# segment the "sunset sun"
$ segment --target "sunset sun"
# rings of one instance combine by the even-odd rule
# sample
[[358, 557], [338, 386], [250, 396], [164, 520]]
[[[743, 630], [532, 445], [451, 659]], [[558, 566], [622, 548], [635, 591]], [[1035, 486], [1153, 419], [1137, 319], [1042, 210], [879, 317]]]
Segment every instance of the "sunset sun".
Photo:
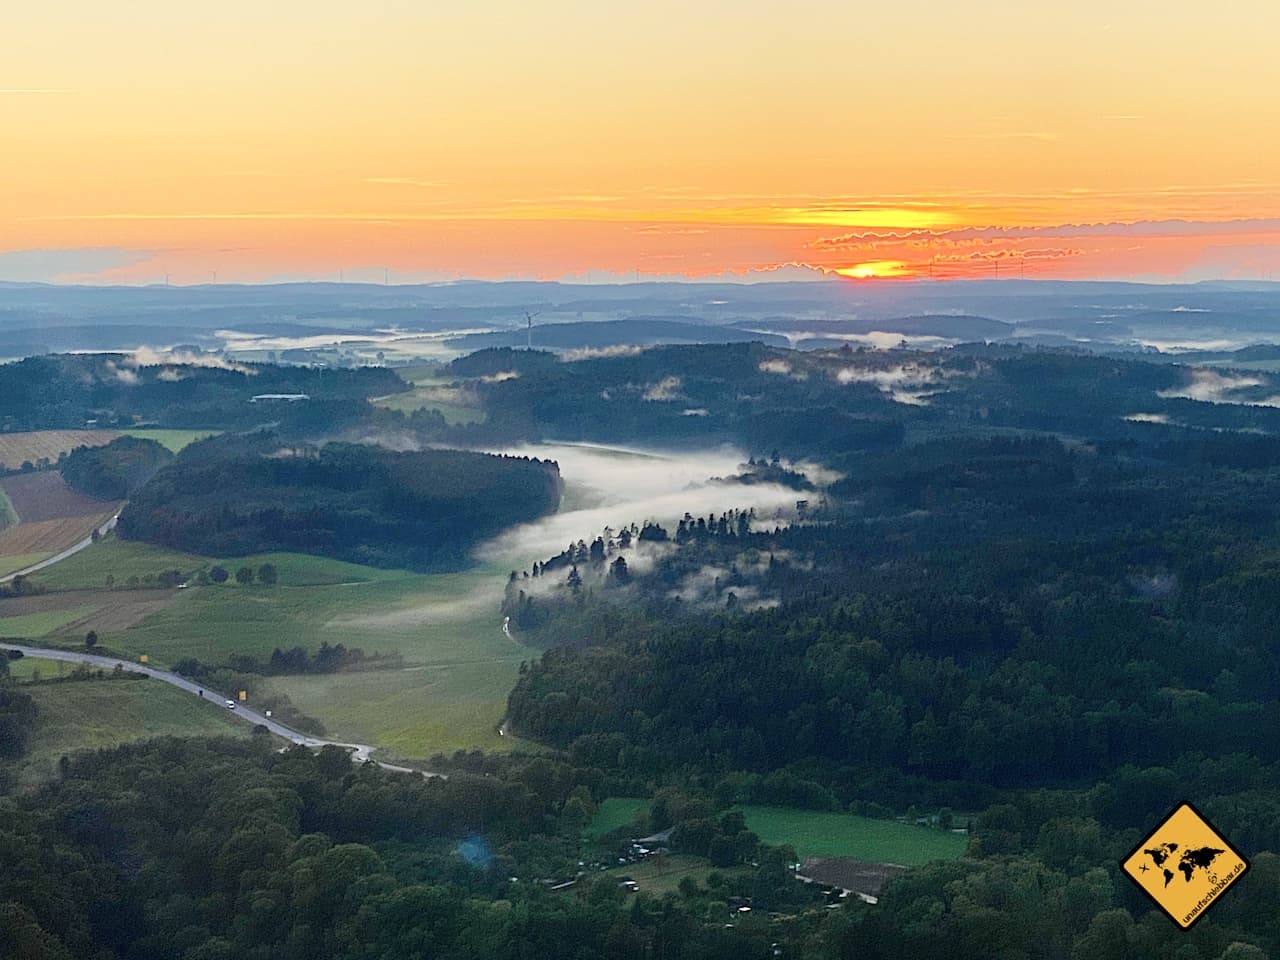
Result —
[[914, 275], [906, 262], [899, 260], [877, 260], [864, 262], [845, 267], [837, 268], [834, 272], [841, 276], [855, 279], [900, 278]]

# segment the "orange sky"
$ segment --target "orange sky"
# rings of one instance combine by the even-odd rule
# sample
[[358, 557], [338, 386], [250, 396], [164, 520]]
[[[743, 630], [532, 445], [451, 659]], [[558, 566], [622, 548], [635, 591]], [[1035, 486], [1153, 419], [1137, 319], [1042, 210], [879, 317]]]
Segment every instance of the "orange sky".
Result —
[[452, 277], [799, 276], [811, 267], [850, 275], [1119, 277], [1126, 278], [1280, 277], [1280, 57], [1280, 4], [1251, 0], [1215, 5], [1211, 19], [1202, 3], [1081, 0], [1072, 4], [818, 2], [807, 4], [657, 0], [635, 5], [579, 0], [476, 0], [452, 10], [430, 0], [222, 0], [218, 2], [47, 0], [7, 10], [0, 48], [0, 279], [209, 282], [298, 278], [404, 280]]

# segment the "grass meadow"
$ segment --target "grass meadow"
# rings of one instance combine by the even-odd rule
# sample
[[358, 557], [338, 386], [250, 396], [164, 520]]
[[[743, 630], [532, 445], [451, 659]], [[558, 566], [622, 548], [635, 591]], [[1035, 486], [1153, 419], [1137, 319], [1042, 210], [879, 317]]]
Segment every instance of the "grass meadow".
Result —
[[639, 817], [647, 812], [651, 801], [645, 798], [623, 797], [608, 797], [599, 804], [596, 814], [584, 828], [583, 835], [587, 839], [596, 840], [608, 833], [631, 824]]
[[[323, 642], [361, 648], [368, 654], [399, 654], [400, 664], [390, 668], [320, 675], [272, 677], [267, 686], [288, 696], [301, 711], [322, 721], [332, 737], [372, 743], [403, 759], [426, 759], [436, 752], [475, 748], [507, 750], [517, 742], [497, 732], [520, 662], [537, 654], [504, 635], [498, 610], [505, 578], [493, 564], [462, 573], [425, 575], [376, 569], [308, 555], [281, 553], [222, 559], [200, 557], [110, 537], [34, 576], [32, 580], [51, 592], [38, 598], [41, 611], [0, 620], [0, 635], [20, 636], [59, 647], [80, 647], [89, 624], [97, 629], [101, 646], [131, 661], [144, 653], [155, 666], [169, 666], [189, 656], [210, 664], [223, 664], [231, 653], [268, 658], [274, 649], [299, 646], [313, 652]], [[160, 592], [124, 588], [134, 577], [141, 588], [162, 571], [175, 568], [188, 577], [219, 563], [233, 574], [229, 582], [167, 590], [161, 603], [148, 598]], [[268, 561], [278, 568], [280, 581], [274, 586], [236, 584], [233, 573], [241, 564], [257, 568]], [[105, 590], [106, 576], [112, 576], [114, 589]]]
[[[845, 813], [750, 805], [735, 808], [744, 814], [747, 827], [764, 842], [773, 845], [791, 845], [800, 857], [819, 856], [837, 856], [912, 866], [943, 859], [955, 859], [962, 855], [967, 845], [966, 835], [887, 820], [873, 819]], [[648, 808], [650, 801], [642, 798], [613, 797], [602, 801], [596, 815], [583, 831], [584, 838], [593, 840], [630, 823]]]
[[744, 814], [747, 826], [766, 843], [791, 845], [799, 856], [838, 856], [911, 866], [941, 859], [955, 859], [962, 855], [968, 843], [965, 835], [888, 820], [874, 819], [842, 813], [747, 805], [739, 808]]
[[38, 712], [28, 754], [13, 766], [17, 783], [28, 787], [54, 775], [59, 757], [80, 750], [107, 747], [156, 736], [249, 735], [251, 727], [226, 715], [226, 711], [210, 699], [200, 699], [165, 683], [152, 680], [101, 679], [24, 685], [23, 690], [33, 696]]

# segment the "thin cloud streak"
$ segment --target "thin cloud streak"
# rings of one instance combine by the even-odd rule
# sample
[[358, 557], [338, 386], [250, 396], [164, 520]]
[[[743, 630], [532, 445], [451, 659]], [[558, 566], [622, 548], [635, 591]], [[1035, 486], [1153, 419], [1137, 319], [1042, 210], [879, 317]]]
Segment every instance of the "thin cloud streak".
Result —
[[1079, 224], [1064, 224], [1052, 226], [1000, 226], [968, 227], [947, 230], [865, 231], [814, 240], [808, 245], [814, 248], [835, 248], [887, 241], [902, 242], [917, 240], [933, 241], [1014, 240], [1037, 237], [1077, 238], [1084, 237], [1159, 237], [1265, 235], [1280, 233], [1280, 218], [1249, 218], [1221, 221], [1170, 220]]

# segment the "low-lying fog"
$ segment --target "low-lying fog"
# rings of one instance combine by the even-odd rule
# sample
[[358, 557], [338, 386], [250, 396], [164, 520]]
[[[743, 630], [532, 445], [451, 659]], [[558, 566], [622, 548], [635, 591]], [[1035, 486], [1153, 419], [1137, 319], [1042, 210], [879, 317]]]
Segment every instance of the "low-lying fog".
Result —
[[577, 444], [526, 445], [492, 452], [557, 460], [566, 487], [560, 512], [514, 528], [477, 548], [477, 559], [503, 563], [518, 570], [557, 554], [579, 539], [590, 541], [608, 525], [615, 530], [632, 523], [659, 522], [672, 532], [685, 511], [697, 516], [755, 507], [760, 522], [774, 522], [775, 516], [785, 515], [804, 494], [776, 484], [719, 484], [710, 479], [733, 477], [748, 457], [739, 451], [727, 447], [705, 452], [660, 452]]

